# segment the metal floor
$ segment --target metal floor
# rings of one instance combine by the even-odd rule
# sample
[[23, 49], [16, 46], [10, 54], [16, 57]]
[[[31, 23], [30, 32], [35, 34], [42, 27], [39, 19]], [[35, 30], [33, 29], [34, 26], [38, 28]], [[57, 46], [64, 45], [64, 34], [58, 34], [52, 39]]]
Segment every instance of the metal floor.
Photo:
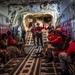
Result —
[[28, 55], [26, 57], [14, 58], [9, 61], [4, 67], [0, 69], [0, 75], [62, 75], [59, 73], [63, 70], [62, 69], [59, 62], [55, 62], [55, 64], [53, 61], [48, 63], [45, 63], [45, 59], [41, 57], [38, 56], [37, 58], [33, 58], [36, 56], [36, 51], [37, 53], [39, 49], [41, 51], [42, 50], [41, 45], [37, 50], [36, 46], [27, 46], [26, 49], [28, 53]]

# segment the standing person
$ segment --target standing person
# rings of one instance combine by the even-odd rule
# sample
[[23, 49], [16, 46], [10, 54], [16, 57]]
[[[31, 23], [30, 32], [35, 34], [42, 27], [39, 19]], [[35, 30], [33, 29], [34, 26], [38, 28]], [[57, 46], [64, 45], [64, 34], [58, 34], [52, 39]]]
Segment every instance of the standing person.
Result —
[[14, 35], [14, 27], [12, 27], [11, 29], [13, 40], [15, 36]]
[[48, 30], [48, 33], [50, 33], [52, 29], [51, 22], [48, 27], [45, 27], [45, 30]]
[[44, 27], [41, 27], [39, 23], [37, 23], [36, 31], [37, 41], [37, 48], [41, 42], [41, 46], [43, 47], [43, 43], [42, 36], [42, 29], [44, 29]]
[[35, 21], [33, 21], [32, 24], [31, 33], [32, 31], [32, 36], [34, 43], [35, 46], [36, 44], [36, 31], [35, 27], [36, 29], [35, 25]]
[[22, 38], [24, 43], [26, 43], [25, 36], [26, 36], [26, 32], [23, 28], [22, 33]]
[[18, 31], [19, 41], [22, 41], [22, 29], [20, 25], [18, 28]]

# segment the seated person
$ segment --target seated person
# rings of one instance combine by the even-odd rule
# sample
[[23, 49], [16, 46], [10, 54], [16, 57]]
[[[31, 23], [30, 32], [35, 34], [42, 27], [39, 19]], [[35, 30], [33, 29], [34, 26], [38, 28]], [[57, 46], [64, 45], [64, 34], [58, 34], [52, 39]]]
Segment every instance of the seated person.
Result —
[[11, 51], [9, 50], [7, 50], [8, 43], [7, 34], [5, 33], [3, 33], [1, 38], [0, 41], [0, 49], [3, 50], [4, 53], [6, 54]]
[[51, 31], [48, 36], [49, 37], [47, 37], [49, 41], [51, 41], [55, 39], [56, 37], [55, 31]]
[[6, 48], [8, 44], [7, 34], [5, 33], [3, 33], [0, 41], [1, 49], [6, 49]]
[[44, 50], [42, 52], [45, 50], [47, 50], [44, 52], [47, 52], [48, 49], [59, 49], [59, 48], [63, 41], [62, 37], [61, 33], [62, 34], [59, 30], [57, 33], [57, 38], [54, 39], [50, 41], [50, 43], [44, 44], [48, 46], [45, 46]]
[[72, 41], [69, 46], [67, 50], [65, 52], [61, 52], [59, 55], [59, 59], [62, 67], [63, 68], [63, 72], [67, 71], [65, 72], [69, 71], [68, 70], [66, 63], [67, 62], [71, 62], [71, 58], [70, 57], [71, 53], [75, 53], [75, 39], [73, 40]]
[[14, 44], [21, 50], [21, 54], [23, 54], [27, 55], [27, 53], [25, 51], [25, 47], [24, 42], [20, 42], [18, 38], [18, 36], [16, 36], [15, 39], [16, 43]]
[[57, 29], [56, 34], [57, 32], [57, 38], [51, 41], [51, 44], [56, 47], [59, 48], [60, 44], [61, 45], [63, 41], [62, 34], [62, 30], [58, 28]]
[[61, 33], [62, 35], [62, 31], [58, 30], [57, 31], [57, 38], [54, 38], [56, 39], [49, 41], [51, 42], [44, 45], [46, 45], [43, 51], [42, 50], [42, 55], [46, 56], [45, 55], [48, 57], [48, 62], [51, 61], [52, 61], [52, 50], [59, 50], [61, 45], [62, 45], [63, 39]]
[[[7, 34], [6, 33], [3, 33], [1, 39], [0, 39], [0, 57], [1, 57], [1, 61], [4, 64], [7, 62], [7, 60], [9, 60], [9, 52], [6, 49], [8, 44]], [[5, 58], [7, 58], [5, 59]], [[6, 60], [6, 59], [8, 59]]]
[[8, 41], [9, 45], [14, 46], [12, 45], [19, 47], [21, 47], [21, 52], [26, 55], [27, 55], [24, 49], [25, 49], [24, 46], [24, 42], [20, 42], [17, 38], [15, 39], [12, 38], [12, 33], [9, 31], [7, 31], [8, 37]]
[[7, 31], [8, 43], [8, 45], [15, 45], [16, 43], [16, 42], [12, 37], [12, 33], [9, 31]]

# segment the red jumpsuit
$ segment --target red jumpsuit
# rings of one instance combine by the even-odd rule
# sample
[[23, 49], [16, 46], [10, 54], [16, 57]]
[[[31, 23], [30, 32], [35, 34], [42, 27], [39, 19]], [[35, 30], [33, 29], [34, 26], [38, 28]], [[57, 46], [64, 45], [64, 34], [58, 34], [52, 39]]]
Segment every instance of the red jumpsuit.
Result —
[[54, 33], [50, 33], [47, 38], [48, 38], [49, 41], [51, 41], [55, 39], [56, 39], [56, 35]]
[[62, 36], [59, 35], [56, 39], [52, 40], [51, 43], [60, 43], [60, 45], [63, 41]]
[[15, 44], [15, 40], [11, 37], [13, 36], [8, 36], [8, 41], [9, 45], [14, 45]]
[[68, 56], [69, 54], [70, 56], [71, 52], [74, 52], [75, 54], [75, 42], [71, 42], [71, 45], [70, 43], [69, 47], [66, 52]]

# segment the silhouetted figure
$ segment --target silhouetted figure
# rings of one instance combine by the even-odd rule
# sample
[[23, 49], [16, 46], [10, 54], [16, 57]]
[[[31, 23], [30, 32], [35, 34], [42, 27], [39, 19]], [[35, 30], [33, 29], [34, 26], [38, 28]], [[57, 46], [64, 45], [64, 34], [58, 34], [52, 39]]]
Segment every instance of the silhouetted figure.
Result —
[[41, 43], [42, 48], [43, 46], [43, 41], [42, 34], [42, 30], [44, 27], [39, 26], [39, 23], [37, 23], [36, 31], [37, 41], [37, 48], [40, 44]]
[[26, 36], [26, 32], [23, 28], [22, 34], [22, 38], [24, 43], [26, 43], [25, 36]]
[[22, 41], [22, 29], [20, 25], [18, 28], [18, 31], [19, 41]]
[[32, 29], [31, 27], [32, 36], [34, 43], [35, 46], [36, 44], [36, 28], [35, 30], [36, 26], [35, 28], [35, 22], [32, 22]]

